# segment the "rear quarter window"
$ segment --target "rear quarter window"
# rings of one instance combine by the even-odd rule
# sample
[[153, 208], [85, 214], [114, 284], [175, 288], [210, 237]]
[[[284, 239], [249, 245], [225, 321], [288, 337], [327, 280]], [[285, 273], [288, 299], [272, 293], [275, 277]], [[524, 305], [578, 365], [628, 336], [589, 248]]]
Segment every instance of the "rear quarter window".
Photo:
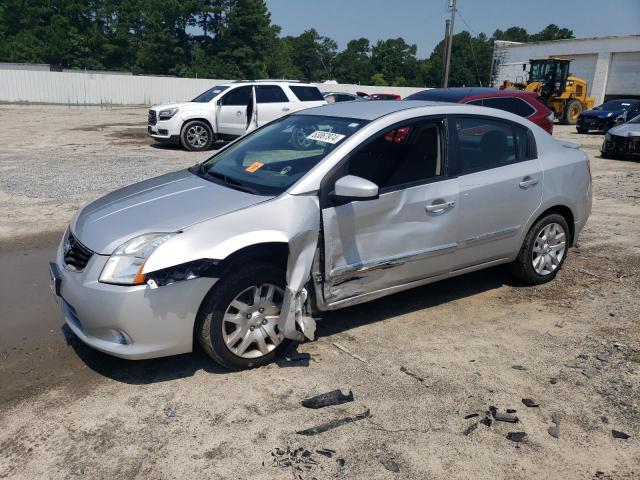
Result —
[[520, 98], [512, 97], [497, 97], [493, 98], [487, 98], [483, 99], [483, 106], [503, 110], [520, 116], [525, 118], [535, 113], [535, 109], [528, 103]]
[[321, 93], [317, 87], [307, 86], [290, 86], [291, 90], [294, 94], [301, 102], [321, 101], [325, 100]]

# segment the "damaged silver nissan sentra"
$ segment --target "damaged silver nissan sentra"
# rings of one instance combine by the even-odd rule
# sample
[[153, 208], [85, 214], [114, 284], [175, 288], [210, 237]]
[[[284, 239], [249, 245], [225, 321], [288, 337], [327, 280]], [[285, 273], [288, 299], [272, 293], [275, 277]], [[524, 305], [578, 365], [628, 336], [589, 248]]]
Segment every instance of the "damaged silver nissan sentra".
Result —
[[406, 101], [343, 103], [309, 109], [279, 119], [226, 146], [199, 165], [123, 188], [84, 206], [73, 219], [50, 268], [53, 286], [67, 324], [82, 341], [99, 350], [131, 360], [190, 352], [196, 338], [212, 358], [227, 367], [238, 369], [261, 365], [273, 360], [288, 342], [314, 338], [315, 320], [322, 312], [361, 303], [413, 287], [499, 264], [506, 264], [521, 281], [534, 285], [554, 279], [592, 210], [589, 158], [573, 144], [558, 142], [540, 128], [518, 116], [499, 110], [467, 105]]

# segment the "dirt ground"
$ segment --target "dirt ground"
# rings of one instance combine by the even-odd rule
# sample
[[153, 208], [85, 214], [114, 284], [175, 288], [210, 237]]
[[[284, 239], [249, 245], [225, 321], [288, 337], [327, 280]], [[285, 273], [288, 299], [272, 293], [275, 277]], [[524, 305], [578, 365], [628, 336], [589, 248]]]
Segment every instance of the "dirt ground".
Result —
[[[230, 373], [210, 362], [202, 352], [136, 363], [113, 358], [84, 347], [62, 323], [48, 286], [46, 263], [73, 211], [85, 201], [118, 186], [195, 163], [206, 155], [153, 146], [144, 134], [145, 109], [117, 110], [1, 107], [0, 112], [6, 139], [0, 147], [0, 360], [0, 478], [99, 478], [328, 479], [387, 479], [640, 478], [640, 162], [604, 160], [598, 156], [602, 135], [577, 135], [572, 127], [555, 126], [556, 136], [580, 143], [591, 158], [594, 184], [593, 214], [556, 281], [534, 288], [514, 284], [499, 268], [479, 272], [329, 314], [319, 322], [318, 341], [301, 344], [278, 363], [251, 371]], [[339, 388], [353, 391], [354, 401], [313, 411], [299, 405], [304, 398]], [[370, 416], [311, 437], [296, 431], [369, 411]], [[500, 412], [515, 408], [519, 423], [479, 423], [493, 405]], [[522, 443], [506, 439], [509, 432], [527, 432]], [[535, 399], [539, 407], [525, 407], [524, 398]], [[627, 433], [629, 439], [615, 438], [611, 430]], [[38, 131], [26, 142], [23, 132]]]

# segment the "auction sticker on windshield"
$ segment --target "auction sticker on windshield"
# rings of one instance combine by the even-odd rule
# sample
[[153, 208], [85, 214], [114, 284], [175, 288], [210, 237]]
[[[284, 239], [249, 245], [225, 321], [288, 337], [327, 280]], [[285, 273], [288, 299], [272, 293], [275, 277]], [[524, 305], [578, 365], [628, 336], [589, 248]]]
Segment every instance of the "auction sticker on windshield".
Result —
[[264, 167], [264, 163], [258, 162], [254, 162], [246, 168], [245, 167], [245, 171], [249, 173], [253, 173], [260, 169], [263, 165]]
[[305, 138], [312, 140], [318, 141], [326, 143], [335, 144], [344, 138], [346, 135], [329, 132], [317, 130], [312, 133]]

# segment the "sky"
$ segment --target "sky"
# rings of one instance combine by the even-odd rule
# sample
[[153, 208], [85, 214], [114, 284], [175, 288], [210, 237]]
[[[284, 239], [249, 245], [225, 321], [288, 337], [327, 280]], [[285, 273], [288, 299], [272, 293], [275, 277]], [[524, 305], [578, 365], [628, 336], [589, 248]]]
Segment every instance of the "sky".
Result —
[[[418, 45], [418, 58], [428, 57], [435, 46], [443, 37], [445, 20], [450, 15], [447, 10], [448, 0], [266, 0], [273, 22], [282, 28], [282, 35], [298, 35], [313, 26], [321, 35], [332, 37], [342, 49], [350, 39], [366, 37], [373, 43], [380, 39], [403, 37], [406, 42]], [[455, 27], [455, 33], [465, 30], [490, 35], [497, 29], [504, 30], [511, 26], [522, 26], [530, 33], [536, 33], [551, 23], [572, 29], [575, 37], [640, 34], [640, 0], [458, 0]]]

